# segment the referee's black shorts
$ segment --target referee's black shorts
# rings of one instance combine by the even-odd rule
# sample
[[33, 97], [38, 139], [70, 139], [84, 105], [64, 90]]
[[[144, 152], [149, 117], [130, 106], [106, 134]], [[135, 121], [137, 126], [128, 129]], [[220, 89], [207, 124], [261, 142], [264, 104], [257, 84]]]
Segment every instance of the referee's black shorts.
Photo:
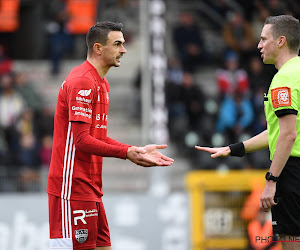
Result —
[[271, 208], [272, 216], [273, 234], [282, 234], [289, 235], [300, 236], [300, 157], [290, 157], [282, 172], [280, 176], [280, 181], [276, 185], [276, 192], [274, 200], [279, 203], [276, 205]]

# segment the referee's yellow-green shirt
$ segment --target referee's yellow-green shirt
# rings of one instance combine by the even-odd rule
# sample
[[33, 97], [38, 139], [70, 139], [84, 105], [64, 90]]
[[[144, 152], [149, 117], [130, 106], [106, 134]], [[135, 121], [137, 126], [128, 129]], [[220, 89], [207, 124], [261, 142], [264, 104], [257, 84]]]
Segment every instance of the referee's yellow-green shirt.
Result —
[[300, 57], [295, 57], [286, 62], [280, 69], [273, 78], [267, 95], [265, 98], [265, 109], [267, 124], [268, 135], [270, 155], [270, 159], [272, 160], [276, 149], [277, 140], [279, 135], [279, 126], [278, 117], [280, 117], [289, 114], [297, 115], [297, 138], [292, 149], [290, 156], [300, 157], [300, 118], [298, 112], [300, 108]]

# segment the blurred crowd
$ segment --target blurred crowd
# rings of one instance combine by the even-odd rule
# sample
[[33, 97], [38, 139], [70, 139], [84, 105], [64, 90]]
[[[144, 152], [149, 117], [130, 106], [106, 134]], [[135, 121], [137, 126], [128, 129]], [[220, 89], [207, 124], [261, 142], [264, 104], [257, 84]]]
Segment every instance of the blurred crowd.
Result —
[[52, 146], [53, 126], [53, 111], [43, 101], [43, 97], [37, 91], [33, 83], [29, 81], [27, 75], [23, 72], [15, 72], [13, 69], [13, 61], [6, 57], [4, 47], [0, 44], [0, 191], [37, 191], [41, 190], [43, 179], [43, 172], [47, 170], [49, 166]]
[[[211, 161], [210, 156], [194, 149], [194, 145], [211, 146], [220, 146], [241, 141], [261, 132], [266, 128], [263, 103], [264, 95], [276, 70], [273, 66], [263, 64], [257, 46], [265, 18], [270, 15], [287, 14], [300, 18], [300, 3], [292, 0], [261, 0], [247, 1], [203, 0], [199, 9], [199, 1], [194, 0], [176, 1], [188, 7], [180, 9], [180, 13], [171, 16], [172, 21], [168, 21], [173, 50], [168, 56], [168, 66], [166, 74], [166, 101], [169, 114], [169, 129], [171, 141], [177, 145], [178, 152], [190, 159], [193, 167], [201, 169], [232, 168], [236, 169], [255, 168], [269, 168], [268, 151], [255, 153], [243, 158], [228, 158]], [[0, 8], [0, 191], [37, 191], [43, 189], [43, 172], [47, 172], [51, 154], [53, 126], [53, 111], [44, 102], [43, 97], [36, 89], [25, 72], [15, 72], [13, 59], [17, 58], [18, 48], [13, 41], [24, 34], [21, 23], [3, 23], [4, 6], [10, 3], [10, 13], [20, 8], [21, 0], [2, 0]], [[94, 24], [97, 18], [123, 22], [127, 19], [124, 10], [137, 9], [139, 1], [102, 1], [54, 0], [38, 2], [43, 5], [44, 27], [47, 47], [40, 57], [48, 59], [52, 63], [48, 73], [56, 77], [61, 71], [60, 61], [66, 57], [73, 58], [85, 57], [85, 46], [82, 46], [87, 28]], [[207, 82], [201, 77], [207, 68], [212, 73], [213, 81]], [[137, 97], [139, 91], [141, 76], [139, 72], [134, 83]], [[130, 28], [125, 34], [126, 41], [130, 42]], [[139, 116], [140, 110], [133, 110], [134, 116]], [[206, 90], [211, 87], [216, 91], [212, 92]], [[79, 38], [81, 46], [76, 47]], [[87, 22], [80, 22], [83, 18]], [[17, 35], [13, 37], [15, 30]], [[138, 31], [136, 27], [132, 30]], [[213, 33], [216, 39], [212, 38]]]
[[[97, 16], [104, 12], [99, 12], [100, 7], [106, 8], [112, 3], [95, 0], [80, 1], [76, 0], [31, 1], [11, 0], [2, 0], [0, 4], [0, 192], [29, 192], [44, 191], [46, 187], [47, 175], [51, 157], [54, 122], [54, 113], [53, 106], [46, 102], [37, 82], [32, 82], [33, 77], [26, 71], [15, 70], [15, 60], [22, 59], [49, 59], [49, 70], [44, 78], [60, 79], [62, 59], [77, 59], [86, 57], [85, 35], [90, 27], [96, 22]], [[117, 9], [122, 9], [128, 4], [126, 0], [119, 0], [115, 2]], [[17, 41], [21, 36], [24, 49], [19, 51]], [[35, 25], [40, 22], [40, 26]]]
[[[209, 146], [213, 147], [226, 145], [244, 140], [263, 131], [266, 127], [263, 102], [264, 94], [268, 92], [268, 87], [276, 71], [273, 65], [263, 65], [257, 45], [260, 39], [260, 33], [266, 17], [270, 15], [290, 14], [299, 19], [300, 15], [300, 4], [295, 1], [266, 0], [244, 1], [232, 1], [237, 5], [233, 6], [228, 1], [216, 0], [214, 1], [202, 1], [212, 14], [200, 19], [196, 1], [189, 1], [189, 9], [182, 10], [172, 29], [172, 40], [174, 44], [174, 53], [169, 56], [166, 78], [166, 97], [169, 114], [169, 128], [171, 140], [177, 144], [178, 151], [189, 158], [194, 168], [203, 169], [231, 169], [268, 168], [270, 164], [268, 150], [250, 154], [242, 158], [225, 158], [212, 161], [207, 153], [196, 151], [194, 145]], [[207, 39], [207, 31], [209, 24], [216, 35], [221, 38], [221, 44], [217, 44], [219, 40]], [[214, 76], [210, 82], [202, 82], [207, 79], [202, 79], [203, 73], [209, 68]], [[208, 94], [209, 84], [214, 85], [215, 92]], [[214, 19], [221, 20], [218, 24]]]

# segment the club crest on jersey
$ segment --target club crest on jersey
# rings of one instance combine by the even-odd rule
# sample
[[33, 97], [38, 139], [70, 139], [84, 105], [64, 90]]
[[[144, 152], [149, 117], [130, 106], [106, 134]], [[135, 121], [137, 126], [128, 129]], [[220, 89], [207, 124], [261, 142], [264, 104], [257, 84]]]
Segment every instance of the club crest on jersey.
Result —
[[77, 230], [74, 230], [75, 237], [77, 241], [81, 244], [85, 242], [88, 236], [88, 229], [81, 229]]
[[91, 92], [92, 89], [88, 89], [90, 90], [80, 90], [78, 93], [79, 95], [84, 96], [89, 96]]
[[288, 87], [281, 87], [273, 89], [271, 91], [272, 104], [274, 108], [282, 107], [283, 106], [291, 106], [291, 89]]

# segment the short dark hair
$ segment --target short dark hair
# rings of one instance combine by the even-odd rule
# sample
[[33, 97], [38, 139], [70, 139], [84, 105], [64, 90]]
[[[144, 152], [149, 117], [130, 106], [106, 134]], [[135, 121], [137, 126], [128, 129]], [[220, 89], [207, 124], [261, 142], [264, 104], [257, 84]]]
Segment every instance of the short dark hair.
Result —
[[98, 22], [90, 28], [86, 36], [86, 42], [88, 49], [88, 53], [90, 53], [93, 49], [94, 44], [97, 43], [97, 42], [103, 44], [101, 45], [105, 45], [108, 38], [108, 33], [111, 31], [122, 31], [123, 25], [122, 23], [116, 23], [109, 21], [100, 21], [102, 22]]
[[298, 53], [300, 45], [300, 27], [299, 20], [290, 15], [281, 15], [277, 16], [270, 16], [266, 18], [265, 24], [271, 24], [272, 26], [272, 34], [274, 39], [276, 39], [280, 36], [285, 36], [287, 41], [287, 44], [290, 50], [290, 51]]

